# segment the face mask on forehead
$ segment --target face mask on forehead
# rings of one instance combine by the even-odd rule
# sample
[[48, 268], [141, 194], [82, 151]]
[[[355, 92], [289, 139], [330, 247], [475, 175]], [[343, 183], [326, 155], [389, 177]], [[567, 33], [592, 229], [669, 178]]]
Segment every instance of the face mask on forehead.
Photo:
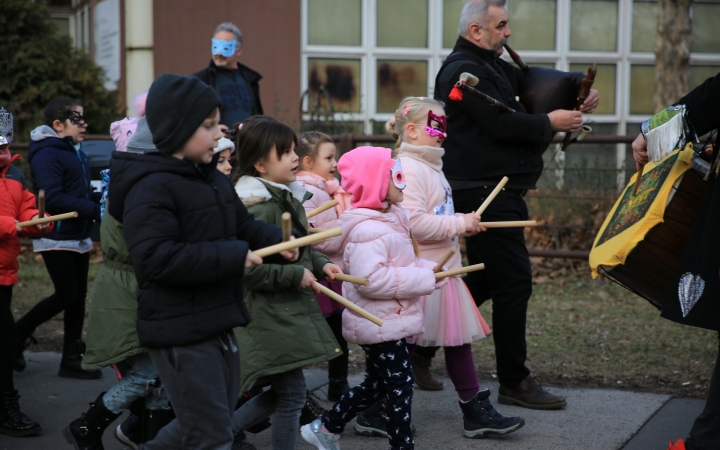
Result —
[[217, 55], [219, 52], [223, 57], [228, 58], [234, 55], [236, 51], [236, 40], [231, 40], [229, 41], [216, 39], [212, 38], [212, 55]]
[[6, 145], [11, 143], [13, 139], [13, 115], [7, 111], [2, 107], [0, 107], [0, 145]]

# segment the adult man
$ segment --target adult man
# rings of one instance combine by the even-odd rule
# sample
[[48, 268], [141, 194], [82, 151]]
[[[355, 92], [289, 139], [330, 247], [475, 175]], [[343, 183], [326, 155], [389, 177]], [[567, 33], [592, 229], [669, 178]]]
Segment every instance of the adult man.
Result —
[[[687, 301], [681, 305], [680, 293], [677, 288], [670, 292], [662, 312], [662, 317], [686, 325], [708, 329], [720, 332], [720, 281], [718, 277], [720, 237], [717, 231], [720, 224], [720, 184], [718, 180], [717, 172], [713, 171], [708, 177], [707, 188], [696, 220], [685, 248], [678, 268], [675, 275], [675, 285], [680, 286], [686, 285], [688, 276], [702, 283], [695, 304]], [[686, 441], [679, 440], [670, 449], [675, 450], [707, 450], [720, 448], [720, 352], [719, 352], [711, 380], [704, 410], [696, 419]], [[714, 77], [710, 78], [675, 103], [687, 107], [687, 117], [695, 132], [701, 136], [720, 128], [720, 116], [716, 113], [720, 100], [720, 72]], [[647, 142], [642, 132], [632, 144], [634, 158], [638, 169], [648, 162]], [[717, 146], [712, 154], [716, 165], [720, 156]]]
[[258, 83], [262, 77], [260, 74], [238, 62], [243, 50], [242, 43], [242, 34], [239, 28], [230, 22], [218, 24], [212, 42], [212, 58], [208, 67], [194, 74], [198, 78], [215, 89], [223, 103], [220, 122], [224, 133], [235, 124], [243, 122], [250, 116], [263, 113], [259, 92], [259, 87]]
[[[452, 188], [456, 210], [466, 213], [476, 210], [504, 175], [509, 177], [509, 183], [483, 214], [483, 221], [526, 220], [528, 212], [522, 196], [527, 189], [534, 189], [543, 167], [542, 154], [554, 132], [577, 132], [583, 124], [581, 112], [590, 113], [597, 107], [599, 97], [597, 91], [592, 92], [579, 111], [556, 110], [548, 114], [528, 114], [517, 99], [519, 81], [524, 77], [520, 70], [499, 58], [510, 35], [505, 0], [470, 0], [462, 10], [457, 40], [453, 53], [446, 59], [436, 79], [435, 98], [444, 101], [449, 119], [443, 169]], [[530, 374], [530, 370], [525, 366], [526, 354], [525, 324], [528, 301], [532, 291], [531, 270], [522, 228], [491, 229], [467, 239], [467, 251], [470, 264], [485, 263], [487, 269], [467, 277], [466, 281], [478, 305], [492, 297], [493, 303], [493, 324], [498, 376], [501, 385], [498, 399], [501, 404], [513, 404], [534, 409], [559, 409], [566, 405], [565, 399], [545, 391]], [[459, 102], [447, 98], [453, 85], [464, 71], [479, 77], [478, 89], [515, 109], [515, 113], [507, 113], [468, 94]]]

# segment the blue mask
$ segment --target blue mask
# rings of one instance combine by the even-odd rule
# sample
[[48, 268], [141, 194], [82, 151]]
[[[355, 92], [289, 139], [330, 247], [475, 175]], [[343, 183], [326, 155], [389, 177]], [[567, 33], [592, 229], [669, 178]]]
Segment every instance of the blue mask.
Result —
[[217, 55], [219, 52], [223, 57], [228, 58], [234, 55], [236, 51], [236, 41], [234, 40], [229, 41], [216, 39], [212, 38], [212, 55]]

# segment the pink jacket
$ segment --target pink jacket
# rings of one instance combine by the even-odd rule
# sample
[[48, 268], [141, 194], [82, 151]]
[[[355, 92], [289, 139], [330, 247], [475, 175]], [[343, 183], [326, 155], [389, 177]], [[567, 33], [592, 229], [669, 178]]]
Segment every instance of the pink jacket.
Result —
[[340, 216], [339, 223], [342, 229], [343, 266], [345, 273], [369, 279], [368, 287], [343, 282], [343, 295], [349, 300], [382, 319], [384, 323], [382, 328], [346, 309], [343, 315], [343, 335], [348, 342], [359, 344], [372, 344], [402, 339], [424, 332], [423, 310], [419, 298], [433, 292], [441, 284], [436, 284], [433, 271], [434, 263], [416, 257], [411, 243], [409, 222], [404, 210], [398, 206], [393, 206], [388, 212], [352, 207]]
[[[312, 197], [302, 204], [306, 212], [307, 212], [329, 202], [333, 199], [328, 192], [326, 181], [315, 177], [298, 175], [297, 182], [299, 183], [312, 194]], [[338, 213], [336, 208], [332, 208], [308, 219], [308, 223], [316, 228], [327, 229], [338, 227]], [[332, 251], [331, 248], [338, 248], [337, 244], [332, 239], [311, 246], [313, 251], [317, 251], [323, 253], [331, 259], [334, 264], [342, 266], [342, 251]]]
[[[442, 171], [443, 148], [427, 146], [418, 146], [402, 143], [398, 154], [402, 164], [407, 184], [404, 193], [403, 207], [408, 213], [413, 235], [418, 242], [422, 257], [437, 262], [450, 248], [458, 246], [457, 236], [465, 235], [465, 224], [462, 214], [455, 214], [452, 196], [452, 191]], [[459, 251], [445, 265], [448, 269], [460, 268], [462, 264]]]

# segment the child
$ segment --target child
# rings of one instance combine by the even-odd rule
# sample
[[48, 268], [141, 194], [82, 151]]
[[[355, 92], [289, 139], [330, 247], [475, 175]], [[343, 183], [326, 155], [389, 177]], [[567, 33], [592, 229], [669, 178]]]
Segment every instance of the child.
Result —
[[[385, 125], [397, 142], [399, 157], [405, 170], [407, 185], [403, 206], [408, 212], [413, 235], [417, 238], [422, 256], [437, 262], [452, 248], [458, 249], [446, 264], [450, 270], [462, 267], [457, 236], [470, 236], [482, 231], [478, 225], [480, 219], [475, 213], [455, 214], [453, 204], [452, 191], [442, 171], [443, 142], [446, 136], [446, 119], [443, 107], [435, 100], [423, 97], [408, 97], [402, 101], [393, 118]], [[490, 404], [488, 388], [480, 392], [470, 342], [484, 338], [491, 331], [480, 314], [468, 289], [460, 277], [451, 277], [447, 285], [425, 298], [423, 305], [425, 321], [425, 332], [414, 339], [417, 346], [424, 347], [444, 347], [446, 368], [458, 394], [464, 419], [464, 437], [479, 438], [494, 434], [507, 434], [524, 426], [524, 419], [517, 417], [504, 418]]]
[[[331, 229], [336, 227], [339, 215], [350, 206], [350, 195], [343, 190], [335, 176], [337, 164], [335, 159], [336, 149], [333, 140], [325, 134], [318, 132], [307, 132], [300, 136], [297, 151], [301, 171], [298, 174], [297, 181], [313, 195], [303, 205], [307, 212], [335, 199], [340, 202], [336, 207], [325, 211], [307, 220], [314, 228]], [[327, 400], [331, 402], [335, 402], [350, 389], [347, 381], [348, 369], [348, 346], [342, 335], [342, 315], [343, 307], [323, 293], [315, 293], [319, 306], [340, 346], [343, 354], [330, 361], [328, 365], [329, 382]], [[333, 241], [326, 241], [312, 246], [313, 250], [323, 252], [337, 265], [342, 264], [342, 252], [327, 252]], [[321, 281], [320, 282], [342, 296], [342, 282], [334, 282]]]
[[230, 162], [231, 156], [235, 150], [235, 146], [232, 140], [223, 137], [218, 141], [218, 146], [214, 148], [215, 155], [213, 158], [213, 162], [215, 163], [218, 170], [228, 177], [230, 177], [232, 170], [232, 166]]
[[[166, 394], [157, 380], [158, 374], [146, 350], [139, 345], [136, 325], [137, 317], [137, 281], [123, 235], [123, 227], [111, 214], [103, 214], [100, 231], [103, 254], [103, 263], [96, 277], [91, 297], [87, 336], [87, 349], [82, 362], [83, 369], [99, 369], [113, 365], [121, 376], [120, 380], [106, 392], [99, 395], [88, 411], [62, 431], [67, 440], [79, 450], [102, 445], [102, 437], [105, 428], [127, 408], [131, 412], [127, 419], [115, 429], [114, 436], [121, 442], [134, 448], [142, 442], [152, 439], [158, 430], [173, 418]], [[132, 151], [138, 153], [144, 150], [135, 146], [144, 139], [151, 139], [146, 119], [127, 118], [111, 124], [110, 131], [118, 152]], [[103, 186], [104, 198], [110, 184], [110, 170], [105, 170], [106, 180]]]
[[11, 306], [13, 285], [18, 282], [18, 265], [17, 258], [20, 253], [19, 236], [39, 235], [53, 225], [43, 225], [21, 228], [17, 226], [17, 222], [37, 219], [39, 211], [35, 208], [35, 196], [27, 190], [24, 174], [11, 163], [20, 158], [20, 155], [11, 156], [9, 145], [12, 141], [13, 129], [13, 115], [0, 107], [0, 177], [3, 193], [0, 197], [0, 413], [0, 434], [11, 436], [29, 436], [41, 434], [41, 427], [20, 411], [19, 404], [19, 396], [13, 382], [12, 360], [15, 341], [15, 324]]
[[411, 430], [411, 414], [413, 383], [406, 338], [423, 333], [423, 315], [420, 297], [430, 294], [445, 282], [437, 283], [433, 272], [435, 263], [418, 258], [414, 251], [408, 219], [401, 205], [405, 183], [400, 161], [391, 159], [390, 148], [360, 147], [349, 152], [341, 157], [338, 166], [346, 189], [352, 196], [352, 209], [347, 210], [340, 216], [344, 267], [348, 274], [370, 279], [368, 287], [343, 283], [345, 297], [382, 319], [382, 328], [346, 309], [343, 314], [343, 334], [347, 341], [361, 345], [366, 353], [367, 370], [365, 380], [342, 397], [334, 407], [313, 423], [302, 427], [302, 437], [319, 449], [338, 450], [337, 441], [346, 424], [358, 413], [384, 397], [387, 403], [387, 427], [391, 449], [414, 449], [414, 443]]
[[[244, 285], [247, 290], [247, 301], [253, 320], [247, 327], [235, 329], [241, 349], [242, 392], [263, 384], [270, 384], [271, 390], [250, 400], [235, 413], [235, 431], [241, 431], [266, 416], [270, 410], [275, 410], [272, 422], [272, 449], [295, 450], [301, 412], [306, 401], [306, 389], [302, 367], [336, 358], [341, 351], [321, 313], [313, 294], [313, 284], [317, 278], [331, 278], [342, 271], [323, 254], [306, 249], [296, 264], [283, 266], [264, 264], [247, 271], [244, 278]], [[307, 221], [302, 204], [311, 196], [296, 180], [299, 159], [295, 153], [296, 137], [292, 129], [275, 120], [250, 119], [243, 126], [238, 138], [237, 156], [242, 163], [241, 169], [235, 176], [235, 189], [248, 210], [261, 220], [280, 225], [283, 212], [291, 213], [293, 231], [307, 236]]]
[[[158, 153], [137, 154], [115, 153], [111, 162], [112, 179], [108, 201], [108, 213], [123, 224], [125, 238], [138, 283], [137, 331], [140, 345], [147, 347], [177, 418], [161, 429], [155, 439], [139, 446], [142, 450], [170, 449], [230, 448], [233, 442], [232, 415], [239, 391], [239, 355], [232, 328], [248, 325], [250, 318], [242, 298], [242, 279], [244, 270], [263, 261], [249, 250], [276, 244], [282, 240], [282, 232], [278, 228], [253, 219], [234, 193], [228, 179], [210, 164], [221, 133], [218, 127], [220, 100], [214, 90], [196, 78], [167, 74], [155, 80], [147, 95], [146, 118]], [[297, 258], [298, 251], [289, 251], [268, 260], [277, 262]]]
[[33, 240], [34, 251], [41, 254], [53, 283], [55, 290], [54, 294], [40, 302], [17, 322], [16, 330], [18, 342], [14, 364], [16, 370], [23, 371], [26, 364], [22, 352], [35, 329], [58, 314], [64, 311], [64, 344], [59, 376], [86, 379], [101, 378], [101, 370], [83, 370], [80, 364], [86, 347], [81, 339], [85, 312], [90, 252], [92, 245], [90, 234], [94, 221], [100, 221], [100, 193], [93, 193], [90, 181], [90, 166], [88, 156], [81, 150], [87, 126], [81, 102], [66, 98], [56, 98], [48, 103], [43, 115], [44, 124], [32, 131], [28, 157], [34, 189], [45, 191], [47, 212], [58, 214], [76, 211], [79, 218], [59, 221], [53, 230], [42, 238]]

